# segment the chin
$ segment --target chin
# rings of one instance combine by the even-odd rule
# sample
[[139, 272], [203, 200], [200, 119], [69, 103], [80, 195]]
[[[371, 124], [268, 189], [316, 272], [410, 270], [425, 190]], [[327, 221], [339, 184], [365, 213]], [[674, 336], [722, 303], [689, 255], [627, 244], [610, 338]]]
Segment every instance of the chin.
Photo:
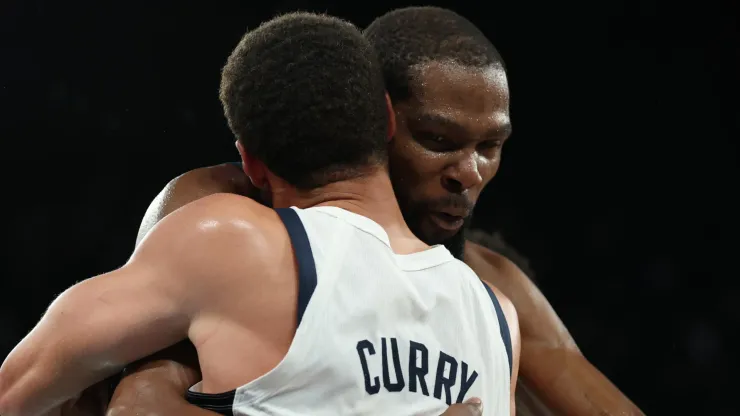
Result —
[[451, 237], [447, 239], [442, 243], [450, 252], [453, 256], [459, 260], [464, 260], [465, 236], [465, 227], [459, 229], [457, 233]]
[[412, 230], [417, 237], [421, 239], [425, 243], [431, 246], [435, 245], [444, 244], [449, 239], [455, 236], [460, 230], [453, 231], [439, 228], [432, 223], [426, 221], [420, 227], [416, 227]]
[[462, 260], [464, 256], [465, 236], [465, 226], [461, 227], [455, 231], [438, 228], [433, 226], [425, 227], [425, 232], [417, 234], [417, 235], [422, 241], [431, 246], [436, 245], [444, 245], [456, 259]]

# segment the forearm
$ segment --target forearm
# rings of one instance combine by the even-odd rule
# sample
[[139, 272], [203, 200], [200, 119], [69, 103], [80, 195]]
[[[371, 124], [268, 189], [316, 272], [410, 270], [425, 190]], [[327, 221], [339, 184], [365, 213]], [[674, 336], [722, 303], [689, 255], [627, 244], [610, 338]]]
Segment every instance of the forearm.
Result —
[[202, 379], [198, 366], [197, 354], [194, 347], [188, 341], [184, 341], [128, 367], [111, 400], [107, 416], [135, 416], [143, 414], [154, 416], [162, 415], [205, 416], [212, 416], [216, 414], [202, 409], [188, 403], [185, 398], [185, 392], [190, 387]]
[[182, 372], [174, 363], [168, 362], [155, 361], [123, 379], [116, 390], [109, 406], [107, 416], [134, 416], [144, 414], [151, 416], [166, 416], [171, 415], [194, 416], [211, 416], [215, 414], [199, 408], [188, 403], [185, 399], [184, 394], [188, 387], [198, 381], [196, 377]]
[[515, 399], [517, 416], [556, 416], [540, 399], [538, 395], [521, 380], [519, 380], [516, 386], [516, 395]]
[[39, 323], [8, 357], [0, 370], [0, 404], [7, 408], [3, 416], [19, 412], [25, 415], [39, 414], [79, 395], [83, 390], [121, 370], [127, 364], [173, 344], [187, 335], [188, 318], [174, 307], [174, 303], [158, 292], [155, 286], [135, 277], [148, 273], [144, 266], [125, 266], [117, 271], [86, 280], [67, 290], [55, 300]]
[[29, 368], [4, 391], [0, 408], [0, 413], [4, 416], [20, 415], [27, 416], [48, 414], [51, 410], [59, 408], [64, 404], [68, 405], [73, 402], [77, 402], [81, 392], [85, 387], [95, 383], [95, 375], [77, 373], [72, 367], [44, 363], [46, 360], [36, 363], [32, 363]]
[[520, 377], [533, 393], [555, 413], [572, 416], [589, 416], [595, 414], [621, 416], [643, 415], [639, 408], [632, 402], [582, 355], [576, 351], [560, 348], [550, 348], [523, 344], [523, 356]]
[[73, 290], [68, 290], [55, 301], [39, 323], [16, 347], [7, 357], [0, 371], [0, 413], [4, 416], [17, 414], [30, 415], [43, 414], [78, 396], [84, 389], [114, 373], [116, 369], [110, 362], [102, 363], [93, 359], [84, 348], [85, 342], [85, 335], [70, 329], [76, 325], [76, 314], [68, 307], [75, 302], [75, 294]]

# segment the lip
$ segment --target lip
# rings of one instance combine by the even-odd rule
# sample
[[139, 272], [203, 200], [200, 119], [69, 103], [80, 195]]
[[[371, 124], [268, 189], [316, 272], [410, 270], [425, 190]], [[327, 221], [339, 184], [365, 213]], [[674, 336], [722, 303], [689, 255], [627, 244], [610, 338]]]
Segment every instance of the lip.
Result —
[[457, 231], [463, 226], [464, 222], [464, 217], [451, 215], [444, 213], [431, 213], [430, 216], [431, 220], [439, 227], [445, 230], [450, 231]]

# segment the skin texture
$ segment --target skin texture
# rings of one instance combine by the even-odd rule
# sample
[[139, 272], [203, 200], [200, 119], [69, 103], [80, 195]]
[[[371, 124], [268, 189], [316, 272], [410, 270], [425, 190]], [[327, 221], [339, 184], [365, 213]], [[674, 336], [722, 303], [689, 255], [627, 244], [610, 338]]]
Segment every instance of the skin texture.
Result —
[[[155, 225], [140, 243], [129, 261], [119, 269], [74, 285], [57, 298], [37, 326], [10, 354], [0, 370], [0, 411], [6, 416], [48, 414], [79, 395], [84, 390], [121, 370], [124, 366], [175, 344], [186, 337], [195, 345], [203, 376], [202, 389], [205, 393], [231, 390], [266, 373], [280, 362], [287, 352], [295, 333], [298, 283], [293, 251], [287, 232], [275, 211], [248, 198], [227, 194], [216, 194], [198, 200], [170, 214]], [[303, 208], [326, 205], [343, 208], [371, 219], [384, 228], [395, 253], [408, 254], [425, 251], [430, 247], [417, 239], [404, 223], [385, 169], [353, 181], [337, 182], [307, 193], [298, 192], [257, 162], [243, 154], [243, 161], [250, 160], [250, 179], [270, 189], [276, 207], [296, 206]], [[516, 379], [519, 341], [516, 313], [511, 303], [501, 295], [500, 302], [510, 324], [514, 356], [512, 381]]]
[[[462, 235], [435, 226], [431, 212], [448, 209], [461, 215], [474, 204], [483, 188], [495, 175], [501, 160], [501, 149], [511, 132], [509, 117], [509, 93], [505, 73], [494, 68], [475, 70], [442, 63], [433, 63], [418, 70], [410, 100], [393, 103], [398, 128], [390, 145], [391, 178], [405, 219], [412, 231], [428, 244], [443, 242], [453, 251], [464, 248], [464, 260], [479, 276], [509, 297], [518, 310], [522, 342], [521, 381], [517, 396], [521, 414], [604, 415], [642, 415], [641, 411], [582, 355], [568, 331], [539, 289], [508, 259], [476, 244], [465, 243]], [[162, 402], [166, 399], [181, 412], [192, 410], [182, 398], [184, 391], [200, 379], [195, 366], [188, 369], [190, 378], [183, 377], [184, 367], [159, 360], [123, 379], [111, 406], [121, 415], [134, 415], [137, 408], [156, 414], [169, 414]], [[191, 171], [170, 182], [150, 206], [139, 234], [143, 236], [151, 225], [179, 207], [210, 193], [223, 192], [255, 196], [248, 179], [240, 169], [232, 165], [220, 165]], [[167, 368], [178, 368], [176, 375], [168, 376]], [[159, 401], [146, 400], [156, 396]]]

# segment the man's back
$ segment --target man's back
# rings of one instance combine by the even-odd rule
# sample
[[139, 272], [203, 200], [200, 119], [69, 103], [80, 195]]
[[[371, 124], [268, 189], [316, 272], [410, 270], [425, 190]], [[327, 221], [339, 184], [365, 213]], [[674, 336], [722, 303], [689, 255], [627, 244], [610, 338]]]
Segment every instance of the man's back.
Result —
[[[204, 362], [206, 391], [237, 383], [241, 374], [248, 381], [273, 365], [286, 349], [312, 289], [308, 279], [295, 276], [317, 275], [313, 255], [303, 255], [311, 245], [296, 213], [287, 207], [310, 207], [329, 204], [361, 213], [384, 227], [393, 242], [425, 249], [405, 223], [388, 176], [387, 138], [394, 134], [393, 110], [383, 84], [382, 71], [371, 45], [352, 24], [329, 16], [298, 13], [279, 16], [244, 35], [223, 68], [220, 96], [246, 172], [253, 184], [263, 192], [274, 207], [287, 209], [278, 213], [245, 198], [217, 195], [199, 200], [175, 212], [153, 227], [124, 266], [68, 288], [52, 305], [34, 330], [16, 347], [0, 369], [0, 411], [5, 415], [49, 414], [86, 389], [129, 364], [190, 337]], [[471, 375], [461, 361], [461, 382], [473, 382], [476, 367], [485, 381], [491, 377], [508, 392], [509, 381], [487, 368], [491, 352], [460, 355], [449, 330], [438, 356], [445, 350], [471, 362]], [[317, 316], [313, 326], [326, 332], [310, 335], [318, 340], [346, 329], [339, 324], [325, 329]], [[365, 332], [367, 338], [392, 331], [393, 322], [387, 319]], [[334, 372], [348, 372], [344, 363], [331, 362], [336, 345], [321, 352]], [[338, 414], [326, 408], [327, 394], [314, 394], [315, 413]], [[437, 379], [448, 377], [447, 386], [452, 386], [457, 372], [443, 369]], [[371, 316], [386, 309], [377, 295], [374, 307], [364, 314]], [[313, 232], [323, 239], [334, 230], [330, 223]], [[321, 264], [352, 264], [337, 257], [322, 260]], [[495, 345], [493, 341], [475, 345], [477, 350]], [[492, 307], [488, 309], [489, 322], [497, 323]], [[358, 380], [354, 390], [362, 393], [364, 384]], [[495, 352], [509, 361], [503, 347]], [[411, 317], [418, 324], [425, 324], [422, 316]], [[336, 384], [319, 390], [331, 394]], [[311, 385], [333, 380], [316, 378]], [[479, 280], [477, 292], [487, 294]], [[63, 348], [45, 349], [46, 345], [63, 345]], [[374, 275], [384, 275], [387, 269], [378, 269]], [[283, 393], [287, 383], [276, 383]], [[435, 382], [435, 392], [445, 387]]]
[[506, 322], [495, 297], [468, 267], [453, 258], [444, 247], [438, 246], [410, 254], [394, 254], [388, 234], [373, 220], [336, 207], [324, 206], [304, 209], [276, 210], [286, 229], [269, 231], [270, 259], [264, 264], [275, 264], [262, 275], [235, 279], [233, 287], [218, 302], [221, 315], [215, 313], [202, 320], [192, 339], [198, 350], [205, 381], [194, 389], [212, 393], [229, 384], [237, 389], [227, 394], [209, 395], [191, 392], [190, 401], [206, 408], [244, 414], [440, 414], [448, 405], [474, 396], [484, 399], [486, 414], [509, 414], [511, 349]]

